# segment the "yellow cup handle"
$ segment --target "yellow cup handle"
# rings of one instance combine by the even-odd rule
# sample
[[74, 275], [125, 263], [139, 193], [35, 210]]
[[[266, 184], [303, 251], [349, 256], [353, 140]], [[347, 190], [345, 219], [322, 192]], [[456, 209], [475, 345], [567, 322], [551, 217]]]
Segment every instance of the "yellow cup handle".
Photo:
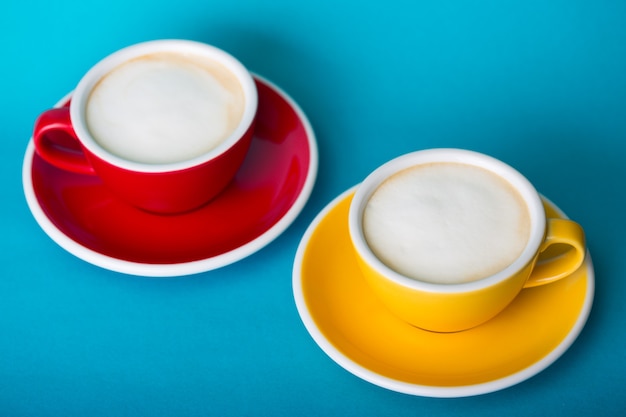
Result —
[[530, 276], [523, 287], [528, 288], [550, 283], [565, 277], [576, 271], [580, 267], [584, 260], [586, 252], [585, 239], [585, 235], [582, 228], [578, 223], [565, 219], [551, 218], [547, 220], [547, 231], [546, 236], [539, 250], [540, 253], [545, 252], [550, 246], [558, 244], [570, 247], [564, 252], [546, 259], [539, 260], [534, 267]]

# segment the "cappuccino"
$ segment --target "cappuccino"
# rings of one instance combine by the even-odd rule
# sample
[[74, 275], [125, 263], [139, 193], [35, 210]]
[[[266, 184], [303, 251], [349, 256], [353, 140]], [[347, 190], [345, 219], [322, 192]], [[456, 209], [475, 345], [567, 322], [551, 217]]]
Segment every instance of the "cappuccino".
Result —
[[107, 151], [129, 161], [151, 164], [164, 164], [182, 162], [202, 155], [215, 148], [233, 133], [242, 120], [245, 104], [243, 88], [235, 75], [223, 65], [210, 59], [192, 55], [163, 52], [138, 57], [122, 64], [112, 70], [101, 79], [92, 90], [88, 99], [85, 112], [87, 127], [96, 142]]
[[368, 245], [377, 257], [391, 269], [416, 280], [440, 284], [455, 284], [475, 281], [489, 276], [505, 268], [518, 258], [529, 240], [530, 216], [525, 202], [516, 190], [503, 178], [485, 169], [467, 164], [442, 162], [418, 165], [402, 170], [386, 180], [374, 191], [365, 207], [363, 215], [363, 232]]

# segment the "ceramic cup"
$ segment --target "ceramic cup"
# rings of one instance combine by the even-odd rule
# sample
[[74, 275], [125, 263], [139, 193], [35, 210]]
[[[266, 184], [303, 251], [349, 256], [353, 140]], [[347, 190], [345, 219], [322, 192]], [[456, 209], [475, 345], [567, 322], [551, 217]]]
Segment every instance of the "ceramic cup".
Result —
[[258, 100], [256, 87], [252, 76], [240, 62], [222, 50], [206, 44], [184, 40], [156, 40], [127, 47], [108, 56], [91, 68], [81, 79], [73, 93], [69, 107], [51, 109], [42, 113], [35, 123], [33, 139], [37, 153], [46, 161], [60, 168], [80, 174], [97, 175], [110, 190], [126, 202], [148, 211], [160, 213], [178, 213], [198, 208], [219, 194], [233, 178], [243, 161], [251, 143]]
[[[586, 252], [584, 233], [580, 225], [571, 220], [547, 218], [540, 196], [528, 180], [513, 168], [494, 158], [475, 152], [457, 149], [432, 149], [407, 154], [390, 161], [372, 172], [358, 187], [351, 203], [349, 214], [349, 231], [359, 265], [365, 278], [376, 295], [393, 314], [419, 328], [439, 332], [454, 332], [473, 328], [496, 316], [525, 288], [549, 283], [565, 277], [577, 270], [584, 260]], [[544, 259], [546, 254], [557, 250], [558, 255]]]

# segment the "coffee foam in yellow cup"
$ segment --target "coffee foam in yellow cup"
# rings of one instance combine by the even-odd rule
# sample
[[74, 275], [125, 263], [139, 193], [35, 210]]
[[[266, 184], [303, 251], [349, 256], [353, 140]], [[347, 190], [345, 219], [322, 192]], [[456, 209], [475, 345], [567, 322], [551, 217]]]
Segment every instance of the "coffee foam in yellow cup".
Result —
[[[358, 187], [350, 207], [348, 223], [356, 258], [364, 277], [380, 300], [393, 314], [417, 327], [438, 332], [455, 332], [478, 326], [498, 314], [518, 295], [522, 288], [545, 284], [562, 278], [577, 270], [584, 260], [586, 252], [584, 232], [577, 222], [564, 219], [548, 219], [539, 195], [530, 182], [513, 168], [496, 159], [480, 153], [458, 149], [431, 149], [407, 154], [390, 161], [373, 171]], [[555, 244], [568, 248], [565, 252], [537, 263], [539, 255]]]

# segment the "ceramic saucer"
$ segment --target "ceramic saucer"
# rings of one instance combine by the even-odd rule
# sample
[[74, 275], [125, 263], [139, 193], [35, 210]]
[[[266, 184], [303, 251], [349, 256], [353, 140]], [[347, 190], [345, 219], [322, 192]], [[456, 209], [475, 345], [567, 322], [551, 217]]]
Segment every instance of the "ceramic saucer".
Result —
[[[424, 331], [409, 325], [389, 313], [371, 292], [362, 278], [352, 252], [347, 223], [349, 205], [354, 192], [354, 187], [336, 198], [317, 216], [307, 230], [298, 248], [293, 268], [293, 290], [298, 311], [306, 328], [320, 348], [337, 363], [360, 378], [388, 389], [409, 394], [436, 397], [458, 397], [482, 394], [512, 386], [540, 372], [560, 357], [574, 341], [581, 331], [590, 312], [594, 290], [594, 272], [589, 254], [582, 267], [571, 276], [551, 284], [524, 290], [504, 312], [485, 324], [468, 331], [447, 334]], [[553, 216], [565, 216], [545, 199], [546, 210]]]
[[[204, 207], [186, 214], [168, 216], [151, 214], [128, 205], [113, 196], [97, 177], [73, 174], [58, 169], [44, 162], [35, 152], [31, 138], [23, 164], [23, 185], [29, 207], [39, 225], [57, 244], [81, 259], [104, 268], [124, 273], [148, 276], [171, 276], [193, 274], [218, 268], [239, 260], [261, 249], [284, 231], [301, 211], [309, 197], [317, 174], [318, 158], [316, 139], [305, 114], [289, 96], [267, 80], [255, 76], [259, 97], [259, 106], [254, 138], [246, 160], [234, 180], [224, 192]], [[57, 106], [68, 105], [69, 94]]]

